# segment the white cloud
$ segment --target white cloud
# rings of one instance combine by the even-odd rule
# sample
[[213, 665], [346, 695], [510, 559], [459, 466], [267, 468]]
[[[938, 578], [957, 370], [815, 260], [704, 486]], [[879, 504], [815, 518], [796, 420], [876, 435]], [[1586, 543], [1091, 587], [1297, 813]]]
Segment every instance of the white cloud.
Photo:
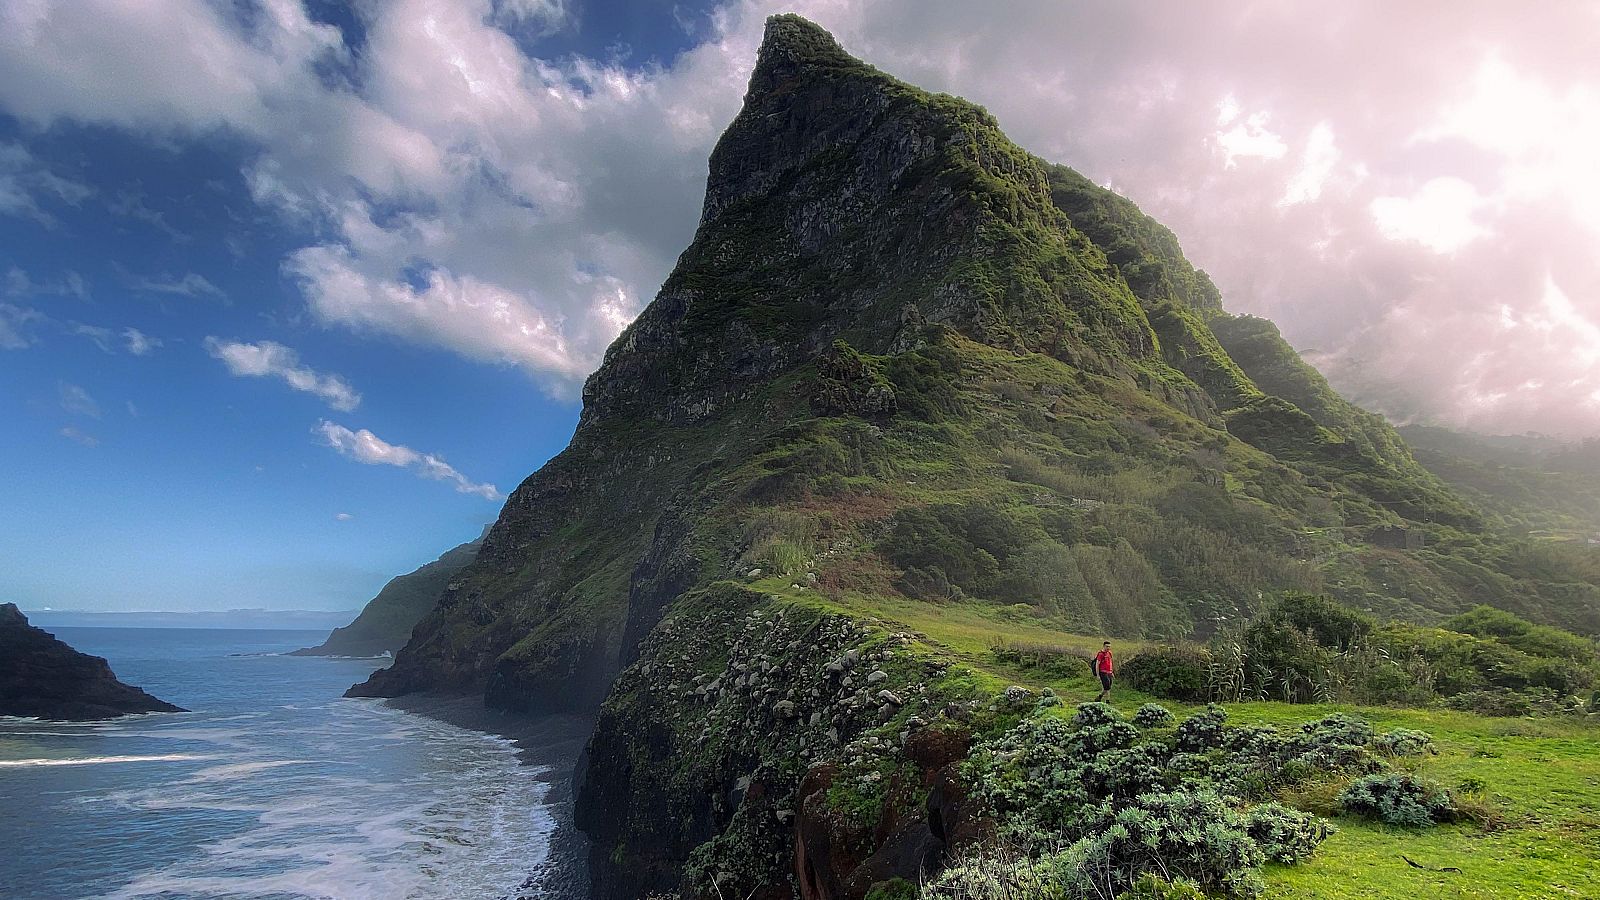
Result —
[[345, 512], [339, 512], [334, 515], [335, 521], [343, 522], [350, 521], [355, 518], [352, 514]]
[[[39, 128], [64, 120], [119, 127], [173, 141], [224, 130], [253, 149], [245, 174], [255, 199], [316, 236], [284, 261], [316, 322], [384, 334], [523, 369], [553, 393], [570, 395], [624, 323], [643, 307], [694, 232], [708, 151], [739, 105], [765, 14], [791, 8], [830, 27], [849, 50], [912, 82], [984, 103], [1022, 145], [1122, 191], [1178, 234], [1191, 258], [1214, 277], [1232, 310], [1273, 316], [1296, 345], [1326, 348], [1340, 385], [1361, 388], [1372, 378], [1403, 387], [1409, 407], [1459, 421], [1476, 415], [1456, 390], [1477, 356], [1516, 385], [1543, 384], [1542, 402], [1498, 407], [1500, 428], [1597, 431], [1600, 420], [1578, 401], [1600, 389], [1600, 375], [1558, 378], [1559, 361], [1499, 338], [1499, 310], [1540, 311], [1550, 271], [1583, 321], [1600, 321], [1600, 93], [1593, 57], [1593, 14], [1580, 4], [1556, 5], [1532, 17], [1510, 3], [1354, 0], [1321, 9], [1314, 29], [1295, 5], [1012, 3], [1004, 16], [959, 0], [728, 0], [713, 10], [699, 45], [660, 65], [632, 67], [577, 57], [536, 59], [537, 32], [570, 26], [581, 8], [547, 0], [408, 0], [359, 5], [366, 43], [354, 54], [292, 0], [260, 0], [249, 15], [206, 0], [84, 0], [0, 6], [0, 109]], [[1449, 340], [1461, 353], [1416, 353]]]
[[1332, 129], [1326, 122], [1321, 122], [1312, 130], [1302, 154], [1301, 167], [1290, 180], [1278, 205], [1291, 206], [1318, 200], [1331, 177], [1339, 158]]
[[189, 272], [181, 276], [174, 277], [166, 275], [154, 277], [134, 276], [127, 278], [129, 288], [142, 293], [171, 295], [195, 298], [208, 298], [226, 301], [227, 297], [226, 293], [201, 274]]
[[285, 268], [299, 280], [314, 312], [321, 318], [359, 328], [399, 335], [423, 343], [441, 343], [475, 359], [521, 365], [568, 379], [579, 380], [594, 366], [592, 357], [575, 355], [557, 324], [548, 319], [527, 296], [466, 276], [459, 278], [439, 269], [428, 272], [421, 288], [360, 271], [359, 264], [342, 246], [321, 246], [297, 251]]
[[532, 26], [541, 33], [547, 34], [558, 30], [570, 21], [571, 13], [565, 0], [495, 0], [495, 9], [501, 18], [520, 26]]
[[313, 63], [341, 54], [337, 28], [312, 24], [298, 1], [266, 0], [258, 6], [249, 35], [217, 5], [200, 0], [168, 0], [157, 5], [135, 0], [82, 0], [70, 3], [9, 3], [0, 8], [0, 102], [14, 114], [43, 124], [63, 119], [192, 133], [230, 127], [255, 133], [267, 127], [279, 103], [314, 88]]
[[58, 278], [40, 281], [18, 267], [12, 266], [6, 272], [3, 280], [0, 284], [0, 292], [7, 296], [20, 298], [57, 296], [72, 297], [82, 300], [89, 297], [88, 284], [78, 272], [67, 270]]
[[58, 431], [59, 435], [85, 447], [93, 448], [99, 445], [99, 439], [73, 426], [65, 426]]
[[1476, 214], [1486, 203], [1471, 184], [1458, 178], [1441, 177], [1427, 181], [1411, 196], [1386, 196], [1373, 199], [1369, 207], [1379, 231], [1389, 239], [1414, 241], [1439, 254], [1452, 253], [1474, 240], [1489, 234], [1488, 229], [1473, 220]]
[[212, 356], [222, 361], [233, 375], [243, 377], [276, 377], [295, 390], [318, 396], [335, 410], [352, 411], [360, 404], [361, 396], [347, 381], [338, 375], [321, 373], [301, 364], [297, 353], [287, 346], [270, 341], [255, 343], [222, 340], [213, 336], [205, 338], [204, 345]]
[[54, 204], [78, 205], [92, 192], [87, 186], [57, 174], [38, 160], [21, 144], [12, 142], [0, 142], [0, 215], [12, 215], [30, 218], [46, 226], [54, 226], [57, 219], [45, 208]]
[[160, 339], [154, 338], [133, 327], [126, 327], [119, 333], [110, 328], [71, 321], [63, 326], [70, 334], [84, 338], [95, 344], [102, 351], [109, 354], [116, 353], [119, 345], [131, 355], [140, 356], [147, 355], [164, 343]]
[[1226, 168], [1235, 168], [1240, 158], [1256, 158], [1272, 160], [1282, 158], [1287, 152], [1288, 146], [1281, 137], [1266, 127], [1270, 116], [1264, 112], [1257, 112], [1241, 121], [1237, 121], [1226, 131], [1217, 131], [1214, 136], [1217, 145], [1224, 153]]
[[99, 418], [101, 414], [99, 405], [85, 389], [78, 385], [62, 382], [57, 385], [61, 407], [69, 413], [94, 418]]
[[43, 319], [42, 315], [32, 309], [6, 303], [0, 303], [0, 349], [11, 350], [23, 349], [31, 345], [32, 339], [28, 332], [28, 326]]
[[130, 326], [123, 329], [122, 336], [128, 353], [137, 356], [143, 356], [149, 354], [161, 346], [163, 342], [159, 339], [149, 336], [138, 329]]
[[112, 343], [114, 336], [112, 331], [107, 328], [79, 323], [73, 323], [70, 328], [71, 332], [78, 336], [86, 338], [97, 346], [102, 351], [108, 353], [115, 352]]
[[452, 483], [457, 492], [479, 496], [491, 501], [503, 498], [493, 484], [474, 482], [437, 456], [417, 451], [405, 446], [387, 443], [367, 429], [356, 431], [323, 419], [312, 431], [327, 445], [347, 457], [368, 465], [386, 465], [409, 469], [420, 477]]

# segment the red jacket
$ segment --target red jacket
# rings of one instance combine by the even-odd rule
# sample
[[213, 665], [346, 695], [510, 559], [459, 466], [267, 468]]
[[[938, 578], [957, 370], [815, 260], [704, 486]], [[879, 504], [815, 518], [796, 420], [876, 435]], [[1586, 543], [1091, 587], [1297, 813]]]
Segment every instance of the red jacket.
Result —
[[1112, 674], [1114, 670], [1112, 652], [1108, 649], [1103, 649], [1094, 657], [1095, 665], [1095, 672], [1098, 673]]

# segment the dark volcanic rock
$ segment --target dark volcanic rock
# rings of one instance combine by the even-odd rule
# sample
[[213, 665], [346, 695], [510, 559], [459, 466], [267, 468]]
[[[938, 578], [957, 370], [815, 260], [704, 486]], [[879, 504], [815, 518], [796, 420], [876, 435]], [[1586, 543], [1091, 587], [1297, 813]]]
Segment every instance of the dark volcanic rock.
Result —
[[105, 659], [80, 653], [43, 630], [31, 626], [15, 604], [0, 604], [0, 714], [63, 720], [93, 720], [147, 712], [183, 712], [181, 708], [155, 698], [144, 691], [118, 681]]

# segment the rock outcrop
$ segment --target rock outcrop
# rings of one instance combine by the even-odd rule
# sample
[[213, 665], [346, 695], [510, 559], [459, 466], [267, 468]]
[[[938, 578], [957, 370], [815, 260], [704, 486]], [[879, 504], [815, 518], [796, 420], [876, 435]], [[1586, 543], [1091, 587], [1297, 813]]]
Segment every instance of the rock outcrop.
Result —
[[409, 639], [415, 625], [431, 611], [456, 574], [474, 559], [482, 536], [477, 540], [453, 548], [438, 559], [411, 572], [391, 579], [349, 625], [334, 629], [327, 639], [319, 646], [293, 651], [292, 656], [330, 656], [375, 657], [398, 651]]
[[105, 659], [80, 653], [47, 632], [31, 625], [15, 604], [0, 604], [0, 715], [76, 721], [103, 719], [138, 713], [185, 711], [117, 680]]

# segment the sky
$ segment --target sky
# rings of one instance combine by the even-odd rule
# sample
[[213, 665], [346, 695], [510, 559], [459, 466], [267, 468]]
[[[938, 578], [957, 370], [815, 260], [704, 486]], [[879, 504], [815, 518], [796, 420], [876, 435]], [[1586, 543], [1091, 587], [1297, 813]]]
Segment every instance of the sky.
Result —
[[517, 484], [566, 444], [577, 418], [581, 384], [617, 333], [643, 308], [694, 233], [711, 145], [738, 109], [766, 15], [795, 10], [832, 30], [848, 50], [911, 82], [984, 103], [1019, 144], [1122, 192], [1175, 231], [1190, 258], [1213, 276], [1230, 311], [1267, 316], [1347, 394], [1398, 421], [1426, 421], [1493, 433], [1600, 434], [1600, 61], [1600, 2], [1473, 2], [1339, 3], [1023, 0], [739, 0], [672, 3], [613, 0], [0, 0], [0, 597], [33, 609], [353, 609], [390, 578], [477, 534]]

